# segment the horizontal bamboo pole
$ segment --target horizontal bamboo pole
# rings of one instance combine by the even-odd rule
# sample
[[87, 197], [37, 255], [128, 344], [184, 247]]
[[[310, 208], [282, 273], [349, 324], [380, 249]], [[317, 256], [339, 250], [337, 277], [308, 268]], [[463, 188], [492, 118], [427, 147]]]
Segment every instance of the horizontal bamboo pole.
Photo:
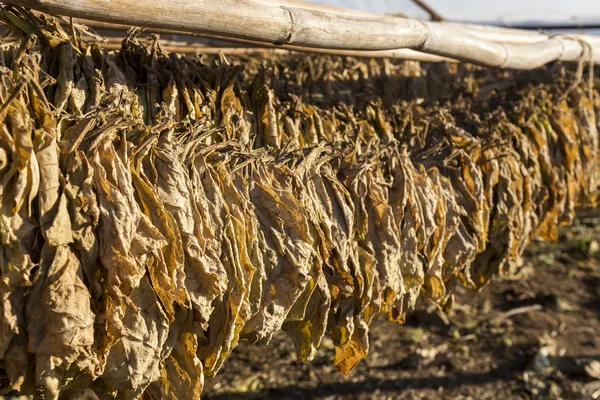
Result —
[[[510, 28], [497, 26], [445, 21], [442, 24], [461, 29], [479, 38], [503, 43], [518, 44], [534, 43], [548, 39], [551, 35], [547, 33], [526, 28]], [[331, 11], [339, 14], [375, 18], [398, 18], [398, 14], [379, 14], [351, 9], [318, 4], [297, 0], [254, 0], [265, 4], [285, 6], [296, 6], [324, 12]], [[571, 36], [577, 37], [594, 44], [600, 44], [600, 36], [589, 35], [578, 33]]]
[[[267, 43], [237, 39], [231, 39], [215, 36], [194, 36], [169, 33], [159, 35], [159, 43], [163, 51], [194, 55], [215, 55], [220, 53], [239, 56], [256, 54], [279, 55], [284, 55], [297, 52], [368, 58], [390, 58], [426, 62], [457, 62], [457, 60], [415, 51], [410, 49], [402, 49], [378, 51], [360, 51], [332, 50], [283, 45], [279, 46]], [[120, 50], [126, 30], [118, 30], [113, 28], [121, 25], [111, 24], [111, 30], [97, 30], [96, 33], [103, 37], [102, 47], [107, 50]], [[248, 47], [240, 47], [239, 44], [244, 45]], [[174, 32], [170, 31], [159, 30], [165, 32]], [[0, 29], [0, 34], [4, 33]]]
[[[525, 44], [536, 43], [547, 40], [550, 36], [546, 33], [523, 29], [516, 29], [485, 25], [479, 25], [466, 23], [448, 22], [446, 21], [441, 24], [462, 30], [478, 38], [500, 43], [513, 44]], [[94, 29], [101, 29], [121, 31], [130, 27], [130, 24], [121, 24], [76, 18], [75, 22], [88, 26]], [[340, 14], [348, 12], [352, 15], [361, 16], [374, 16], [375, 14], [352, 10], [348, 10], [336, 7], [322, 6], [315, 3], [314, 8], [321, 11], [331, 9]], [[600, 37], [596, 36], [581, 34], [570, 35], [591, 43], [600, 45]], [[178, 32], [171, 29], [152, 29], [152, 32], [172, 34]], [[190, 32], [184, 32], [178, 31], [187, 35], [197, 36], [214, 37], [214, 35], [201, 35]], [[282, 0], [260, 0], [269, 4], [282, 2]], [[380, 15], [379, 17], [396, 19], [399, 17], [386, 15]], [[296, 3], [306, 3], [304, 2], [293, 2]]]
[[[164, 51], [184, 54], [197, 55], [215, 55], [222, 53], [226, 55], [245, 56], [259, 54], [270, 55], [285, 55], [296, 52], [305, 52], [343, 56], [378, 58], [390, 58], [388, 51], [360, 53], [350, 51], [336, 50], [326, 51], [328, 50], [301, 48], [285, 49], [278, 47], [221, 47], [205, 46], [194, 44], [182, 44], [180, 43], [160, 40], [161, 47]], [[456, 60], [423, 53], [419, 53], [409, 49], [400, 49], [392, 51], [397, 59], [427, 62], [457, 62]], [[119, 50], [121, 47], [121, 41], [116, 41], [110, 40], [102, 46], [107, 50]]]
[[[186, 54], [201, 54], [212, 55], [220, 53], [232, 55], [249, 55], [261, 53], [272, 55], [283, 55], [295, 52], [326, 54], [337, 56], [345, 56], [371, 58], [393, 58], [403, 60], [410, 60], [424, 62], [457, 62], [457, 60], [419, 52], [408, 49], [400, 49], [385, 51], [356, 51], [334, 50], [307, 48], [292, 46], [278, 46], [256, 42], [252, 42], [250, 47], [246, 47], [214, 46], [191, 42], [182, 42], [178, 40], [171, 40], [161, 36], [159, 43], [164, 51]], [[122, 39], [108, 38], [107, 43], [103, 44], [103, 48], [110, 50], [120, 50]]]
[[117, 1], [105, 0], [9, 0], [4, 3], [20, 5], [54, 14], [141, 26], [234, 37], [278, 44], [296, 44], [300, 46], [346, 50], [382, 50], [419, 47], [426, 37], [427, 28], [420, 22], [415, 20], [405, 20], [403, 24], [398, 24], [388, 19], [382, 19], [346, 16], [330, 12], [324, 12], [302, 8], [272, 5], [250, 0], [121, 0]]
[[8, 4], [22, 5], [46, 12], [102, 21], [223, 36], [270, 43], [332, 50], [357, 51], [392, 50], [408, 48], [435, 55], [452, 58], [488, 66], [521, 69], [533, 69], [555, 60], [579, 61], [590, 49], [595, 63], [600, 63], [600, 46], [580, 39], [568, 36], [555, 36], [540, 42], [520, 45], [493, 42], [479, 38], [455, 26], [403, 18], [382, 17], [378, 18], [298, 7], [286, 2], [268, 0], [271, 4], [248, 0], [222, 0], [218, 1], [196, 0], [192, 2], [185, 0], [121, 0], [117, 2], [106, 0], [7, 0]]
[[[485, 26], [448, 22], [442, 24], [460, 29], [478, 38], [500, 43], [513, 44], [525, 44], [536, 43], [547, 40], [549, 37], [547, 34], [525, 30], [511, 29], [489, 26]], [[124, 30], [125, 31], [132, 26], [128, 25], [76, 18], [73, 21], [80, 24], [85, 25], [97, 31], [102, 30], [110, 35], [110, 31], [117, 31], [120, 36]], [[200, 34], [189, 32], [176, 31], [171, 29], [163, 29], [153, 28], [149, 31], [155, 33], [175, 35], [173, 34], [201, 37], [219, 37], [229, 41], [234, 40], [240, 43], [244, 42], [259, 43], [242, 39], [238, 40], [235, 38], [225, 38], [222, 36]], [[592, 43], [595, 37], [576, 35], [576, 36]], [[597, 42], [600, 43], [600, 37]]]
[[[285, 50], [346, 56], [380, 58], [393, 58], [429, 62], [437, 62], [448, 61], [453, 62], [457, 60], [447, 57], [442, 57], [407, 49], [376, 51], [364, 51], [316, 49], [290, 45], [275, 45], [256, 41], [212, 35], [201, 35], [164, 29], [151, 29], [152, 33], [161, 33], [161, 39], [185, 42], [193, 42], [192, 38], [202, 37], [217, 40], [221, 43], [208, 43], [213, 46], [225, 47], [228, 42], [243, 44], [256, 47], [277, 47]], [[543, 42], [548, 39], [548, 35], [542, 33], [509, 29], [498, 27], [446, 22], [442, 24], [465, 30], [478, 38], [500, 43], [513, 44], [527, 44]], [[117, 35], [121, 36], [130, 26], [119, 24], [80, 19], [74, 19], [74, 22], [91, 27], [99, 34], [103, 36]], [[582, 40], [600, 44], [600, 39], [586, 34]], [[181, 47], [178, 52], [195, 53], [193, 49], [185, 52]], [[169, 47], [172, 51], [173, 47]]]
[[[214, 35], [202, 35], [188, 34], [170, 30], [158, 29], [153, 29], [148, 33], [159, 33], [159, 43], [164, 51], [188, 54], [215, 54], [220, 50], [226, 54], [239, 55], [270, 51], [269, 54], [288, 54], [292, 52], [297, 52], [368, 58], [388, 58], [426, 62], [458, 62], [455, 59], [424, 53], [409, 49], [401, 49], [377, 51], [337, 50], [312, 48], [288, 45], [279, 45], [236, 38], [230, 38]], [[121, 46], [122, 38], [128, 29], [126, 25], [108, 23], [79, 19], [74, 19], [74, 23], [93, 27], [95, 33], [103, 37], [107, 42], [104, 47], [110, 50], [118, 50]], [[239, 45], [249, 46], [246, 52]], [[269, 50], [282, 50], [275, 53]]]

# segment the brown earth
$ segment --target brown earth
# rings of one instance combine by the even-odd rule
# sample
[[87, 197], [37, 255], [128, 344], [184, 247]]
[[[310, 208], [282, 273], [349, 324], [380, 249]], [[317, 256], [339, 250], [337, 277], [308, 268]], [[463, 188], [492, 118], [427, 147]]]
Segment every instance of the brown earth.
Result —
[[368, 356], [348, 378], [339, 374], [332, 365], [333, 345], [326, 339], [315, 360], [308, 364], [296, 364], [292, 342], [283, 334], [277, 335], [268, 346], [240, 344], [215, 378], [207, 379], [203, 399], [405, 399], [600, 399], [600, 210], [580, 210], [574, 227], [563, 229], [558, 243], [535, 242], [529, 247], [520, 276], [497, 280], [478, 292], [461, 289], [457, 294], [454, 310], [449, 314], [441, 314], [431, 305], [411, 314], [405, 326], [390, 323], [381, 318], [373, 322], [371, 332], [371, 349]]

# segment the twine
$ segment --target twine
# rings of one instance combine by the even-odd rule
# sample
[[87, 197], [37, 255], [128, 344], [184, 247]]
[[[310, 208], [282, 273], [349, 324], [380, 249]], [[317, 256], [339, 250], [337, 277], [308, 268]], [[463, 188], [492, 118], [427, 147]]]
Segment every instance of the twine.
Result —
[[[588, 62], [588, 98], [593, 104], [594, 100], [594, 47], [587, 41], [578, 35], [556, 33], [549, 36], [552, 38], [559, 38], [577, 41], [581, 46], [583, 50], [581, 54], [577, 59], [578, 66], [574, 83], [568, 88], [561, 98], [564, 98], [582, 82], [585, 63]], [[561, 59], [563, 54], [560, 55], [559, 60]]]

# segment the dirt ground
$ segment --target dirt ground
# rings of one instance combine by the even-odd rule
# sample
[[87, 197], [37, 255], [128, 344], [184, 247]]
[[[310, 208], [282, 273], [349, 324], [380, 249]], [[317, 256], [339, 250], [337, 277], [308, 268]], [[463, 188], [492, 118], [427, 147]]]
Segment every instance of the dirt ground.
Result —
[[314, 362], [307, 364], [296, 363], [292, 343], [284, 334], [276, 336], [269, 345], [240, 345], [227, 361], [217, 377], [207, 380], [203, 399], [475, 399], [600, 399], [600, 210], [580, 210], [574, 227], [562, 230], [559, 243], [534, 242], [529, 248], [520, 276], [495, 281], [478, 292], [463, 290], [457, 293], [455, 308], [451, 314], [443, 315], [426, 307], [412, 314], [405, 326], [390, 323], [382, 319], [374, 321], [371, 330], [371, 349], [368, 356], [348, 378], [339, 374], [332, 365], [333, 345], [326, 339]]

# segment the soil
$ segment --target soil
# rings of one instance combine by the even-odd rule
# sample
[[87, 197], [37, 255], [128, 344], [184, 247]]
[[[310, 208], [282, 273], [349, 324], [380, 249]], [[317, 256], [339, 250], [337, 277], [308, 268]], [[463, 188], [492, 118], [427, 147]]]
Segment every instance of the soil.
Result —
[[217, 376], [206, 381], [203, 399], [499, 399], [600, 399], [600, 210], [585, 209], [579, 211], [573, 227], [562, 229], [558, 243], [534, 242], [528, 249], [519, 275], [496, 280], [477, 292], [462, 289], [457, 292], [454, 309], [449, 313], [441, 313], [432, 305], [425, 305], [410, 315], [405, 325], [393, 324], [382, 318], [372, 322], [369, 354], [347, 378], [339, 374], [332, 365], [334, 348], [326, 338], [315, 360], [307, 364], [296, 363], [292, 342], [283, 334], [276, 335], [269, 345], [240, 345], [229, 358]]

